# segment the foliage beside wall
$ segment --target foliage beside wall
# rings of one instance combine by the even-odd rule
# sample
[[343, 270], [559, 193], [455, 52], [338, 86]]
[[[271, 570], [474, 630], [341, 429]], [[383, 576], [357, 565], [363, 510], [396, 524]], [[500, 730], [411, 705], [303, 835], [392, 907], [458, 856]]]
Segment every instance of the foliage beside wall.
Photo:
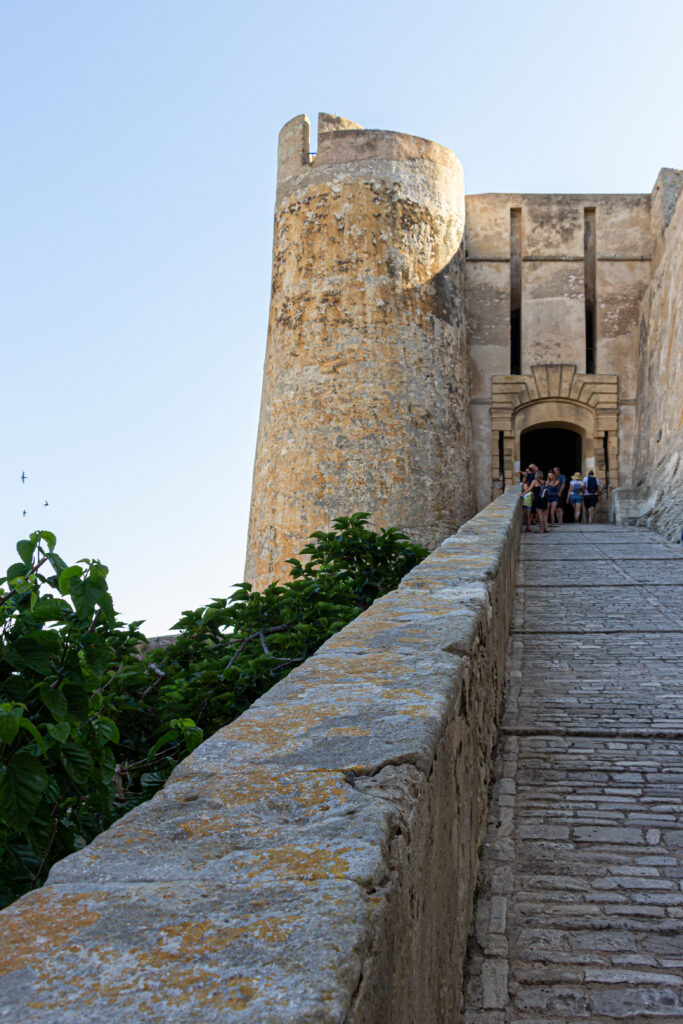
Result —
[[42, 530], [17, 543], [19, 558], [0, 581], [0, 907], [43, 882], [53, 862], [86, 844], [124, 812], [154, 794], [176, 764], [204, 738], [233, 719], [383, 593], [395, 588], [403, 575], [428, 553], [394, 529], [371, 531], [366, 513], [337, 519], [331, 532], [315, 532], [299, 557], [290, 560], [290, 578], [258, 592], [243, 582], [232, 595], [183, 614], [176, 626], [178, 637], [167, 647], [150, 649], [139, 623], [123, 624], [117, 617], [107, 585], [107, 567], [89, 558], [69, 567], [55, 551], [55, 536]]

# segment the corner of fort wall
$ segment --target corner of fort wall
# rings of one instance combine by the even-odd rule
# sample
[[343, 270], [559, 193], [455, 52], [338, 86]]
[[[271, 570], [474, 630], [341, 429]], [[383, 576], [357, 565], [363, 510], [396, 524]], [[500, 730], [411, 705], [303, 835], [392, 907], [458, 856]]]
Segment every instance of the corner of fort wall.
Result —
[[92, 1023], [237, 1024], [437, 1024], [456, 1019], [485, 811], [490, 762], [500, 704], [513, 599], [520, 516], [517, 489], [510, 489], [443, 543], [390, 594], [376, 602], [235, 721], [205, 742], [175, 770], [163, 790], [80, 851], [54, 866], [47, 884], [1, 912], [4, 941], [0, 953], [0, 1017], [23, 1024]]
[[640, 328], [635, 480], [642, 490], [644, 507], [638, 522], [656, 529], [671, 539], [679, 540], [683, 527], [683, 171], [662, 169], [652, 193], [653, 262], [650, 284], [643, 298]]

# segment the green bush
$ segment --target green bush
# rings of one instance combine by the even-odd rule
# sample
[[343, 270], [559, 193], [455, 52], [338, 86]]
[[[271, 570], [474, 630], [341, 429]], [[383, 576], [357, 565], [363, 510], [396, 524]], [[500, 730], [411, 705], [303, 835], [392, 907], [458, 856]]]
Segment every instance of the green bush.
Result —
[[68, 567], [55, 551], [55, 536], [44, 530], [17, 544], [19, 559], [0, 581], [0, 906], [43, 882], [52, 863], [86, 844], [124, 812], [154, 794], [176, 764], [204, 738], [234, 718], [382, 594], [396, 587], [401, 577], [427, 554], [394, 529], [371, 531], [365, 513], [337, 519], [331, 532], [315, 532], [298, 559], [290, 559], [290, 579], [257, 592], [244, 582], [231, 595], [184, 614], [174, 628], [179, 634], [171, 646], [151, 650], [137, 623], [119, 622], [106, 583], [107, 567], [92, 559]]

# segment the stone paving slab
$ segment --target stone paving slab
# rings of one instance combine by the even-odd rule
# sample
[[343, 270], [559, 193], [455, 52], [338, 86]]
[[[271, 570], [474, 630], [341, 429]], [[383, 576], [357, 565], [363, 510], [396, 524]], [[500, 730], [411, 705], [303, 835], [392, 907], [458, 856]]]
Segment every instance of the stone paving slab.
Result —
[[[664, 574], [680, 565], [681, 549], [639, 531], [600, 527], [600, 543], [590, 543], [596, 570], [580, 599], [561, 577], [584, 570], [576, 541], [526, 535], [522, 541], [505, 702], [480, 873], [480, 887], [465, 983], [464, 1024], [599, 1024], [621, 1020], [670, 1024], [683, 1020], [683, 623], [680, 585], [665, 585]], [[613, 582], [620, 574], [629, 578], [629, 586]]]
[[516, 606], [523, 604], [525, 618], [516, 627], [520, 632], [570, 634], [630, 632], [636, 623], [639, 631], [672, 632], [683, 632], [683, 585], [667, 588], [664, 597], [658, 598], [655, 586], [650, 588], [643, 585], [627, 589], [612, 586], [592, 585], [589, 596], [577, 601], [575, 588], [559, 586], [551, 588], [540, 585], [535, 587], [526, 587], [523, 594], [517, 593]]
[[522, 636], [515, 641], [524, 657], [524, 672], [512, 672], [508, 681], [503, 729], [518, 733], [540, 729], [556, 732], [641, 732], [647, 730], [660, 733], [683, 730], [683, 688], [681, 684], [681, 666], [683, 662], [683, 633], [668, 635], [665, 648], [659, 634], [629, 634], [626, 643], [620, 634], [594, 634], [576, 638], [549, 634], [536, 636], [532, 645]]
[[566, 561], [556, 557], [551, 553], [549, 557], [542, 559], [526, 559], [520, 563], [519, 584], [524, 586], [571, 587], [582, 590], [596, 586], [637, 586], [641, 584], [656, 584], [658, 588], [683, 585], [683, 560], [671, 560], [667, 557], [659, 559], [621, 559], [601, 563], [599, 573], [584, 572], [584, 568], [577, 569], [574, 565], [567, 570]]

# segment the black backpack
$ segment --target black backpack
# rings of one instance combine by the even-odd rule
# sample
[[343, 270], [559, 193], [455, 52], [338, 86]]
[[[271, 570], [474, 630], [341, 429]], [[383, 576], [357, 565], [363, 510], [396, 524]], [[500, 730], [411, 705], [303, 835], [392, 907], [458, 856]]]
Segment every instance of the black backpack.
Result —
[[586, 488], [587, 492], [592, 494], [598, 492], [598, 482], [595, 476], [589, 475], [587, 478], [587, 484]]

